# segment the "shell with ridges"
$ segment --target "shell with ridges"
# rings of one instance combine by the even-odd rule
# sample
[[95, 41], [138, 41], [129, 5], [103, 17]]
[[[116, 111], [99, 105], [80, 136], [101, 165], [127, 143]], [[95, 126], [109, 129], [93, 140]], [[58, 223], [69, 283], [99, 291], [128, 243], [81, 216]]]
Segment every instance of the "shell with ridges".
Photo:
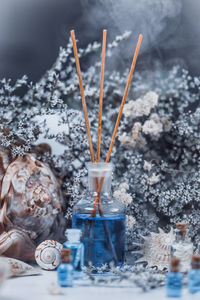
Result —
[[3, 232], [0, 236], [0, 255], [4, 255], [9, 257], [18, 259], [22, 259], [26, 261], [32, 261], [34, 256], [35, 248], [36, 248], [34, 244], [30, 238], [26, 233], [19, 229], [12, 229], [7, 232]]
[[37, 247], [37, 248], [35, 252], [35, 257], [36, 261], [40, 267], [46, 270], [51, 270], [55, 269], [58, 265], [60, 261], [60, 252], [62, 248], [62, 245], [59, 243], [53, 240], [47, 240], [43, 242]]
[[148, 267], [152, 267], [156, 266], [159, 270], [164, 270], [162, 269], [168, 268], [169, 264], [170, 254], [171, 245], [175, 239], [175, 235], [172, 227], [168, 233], [166, 233], [161, 229], [159, 227], [159, 233], [150, 232], [150, 236], [143, 237], [144, 241], [144, 243], [139, 245], [142, 249], [138, 251], [134, 251], [133, 253], [139, 253], [144, 255], [135, 262], [146, 262], [148, 263]]
[[8, 266], [8, 277], [26, 276], [37, 275], [41, 274], [33, 267], [28, 264], [16, 259], [6, 257], [2, 257], [1, 255], [0, 259], [0, 263], [2, 262]]
[[64, 202], [61, 187], [60, 179], [55, 176], [55, 174], [49, 165], [36, 159], [36, 154], [26, 153], [22, 156], [13, 157], [9, 151], [0, 146], [0, 255], [11, 257], [25, 261], [34, 261], [35, 246], [46, 239], [50, 239], [63, 240], [65, 226], [64, 209]]

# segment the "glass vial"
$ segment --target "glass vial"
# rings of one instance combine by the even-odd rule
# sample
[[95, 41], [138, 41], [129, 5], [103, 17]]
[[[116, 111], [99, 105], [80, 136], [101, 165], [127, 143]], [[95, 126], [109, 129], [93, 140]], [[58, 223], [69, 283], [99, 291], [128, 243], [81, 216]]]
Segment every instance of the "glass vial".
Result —
[[191, 294], [195, 293], [200, 292], [200, 255], [194, 255], [192, 256], [192, 260], [191, 267], [192, 267], [188, 274], [188, 287], [189, 291]]
[[172, 257], [170, 261], [170, 270], [166, 275], [166, 296], [169, 297], [181, 297], [182, 293], [182, 275], [179, 271], [179, 266], [180, 260], [177, 258]]
[[111, 196], [111, 185], [113, 165], [110, 163], [88, 163], [88, 179], [89, 189], [86, 194], [85, 192], [82, 198], [75, 206], [73, 210], [73, 220], [72, 227], [80, 229], [82, 232], [82, 241], [84, 245], [84, 266], [92, 265], [96, 267], [100, 267], [105, 264], [109, 265], [112, 261], [116, 265], [121, 265], [124, 263], [125, 255], [125, 207]]
[[63, 248], [69, 248], [71, 251], [71, 259], [74, 270], [74, 278], [77, 279], [81, 277], [82, 275], [82, 271], [84, 264], [84, 246], [82, 242], [80, 242], [81, 234], [81, 230], [77, 229], [67, 229], [65, 233], [67, 241], [63, 244]]
[[184, 273], [188, 271], [189, 271], [190, 268], [191, 258], [193, 254], [193, 245], [189, 238], [188, 239], [187, 230], [187, 224], [183, 222], [181, 222], [176, 224], [176, 236], [175, 240], [171, 246], [171, 257], [176, 257], [180, 259], [180, 271]]
[[60, 264], [57, 269], [58, 280], [58, 284], [62, 287], [71, 287], [73, 284], [73, 267], [71, 263], [71, 259], [70, 255], [71, 251], [70, 249], [62, 249], [61, 252], [61, 260]]

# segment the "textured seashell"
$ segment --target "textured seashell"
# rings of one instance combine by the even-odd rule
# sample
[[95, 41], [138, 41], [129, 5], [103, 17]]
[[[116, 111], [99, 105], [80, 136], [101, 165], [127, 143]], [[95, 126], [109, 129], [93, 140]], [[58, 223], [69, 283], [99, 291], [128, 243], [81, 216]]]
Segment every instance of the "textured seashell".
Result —
[[35, 257], [36, 261], [41, 268], [48, 270], [52, 270], [56, 268], [59, 264], [60, 260], [60, 252], [62, 248], [62, 245], [59, 243], [53, 240], [47, 240], [43, 242], [37, 247], [37, 248], [35, 252]]
[[[20, 236], [26, 239], [26, 244], [21, 238], [21, 253], [16, 256], [14, 250], [11, 251], [9, 256], [22, 259], [26, 261], [34, 260], [34, 255], [35, 247], [31, 250], [31, 255], [27, 255], [30, 248], [26, 250], [26, 245], [30, 246], [30, 243], [27, 244], [27, 236], [35, 245], [48, 238], [62, 240], [64, 233], [65, 226], [64, 209], [63, 210], [64, 204], [60, 182], [55, 176], [48, 165], [39, 161], [32, 154], [27, 153], [14, 159], [10, 155], [9, 151], [0, 147], [0, 229], [0, 233], [8, 232], [13, 229], [20, 230], [25, 233]], [[0, 252], [0, 254], [7, 255], [7, 252]], [[0, 237], [0, 249], [2, 245]]]
[[27, 234], [21, 230], [16, 229], [12, 229], [7, 232], [3, 232], [0, 236], [0, 255], [5, 255], [12, 258], [12, 257], [18, 259], [22, 259], [26, 261], [31, 261], [34, 256], [35, 249], [36, 247], [35, 246]]
[[135, 262], [141, 262], [146, 262], [148, 263], [148, 267], [152, 267], [156, 266], [159, 270], [163, 270], [164, 268], [168, 268], [169, 264], [171, 245], [175, 239], [175, 235], [172, 227], [168, 233], [166, 233], [161, 229], [159, 227], [159, 233], [150, 232], [150, 236], [144, 237], [143, 236], [144, 242], [143, 244], [136, 244], [141, 247], [141, 250], [132, 252], [135, 253], [139, 253], [144, 255]]
[[10, 277], [23, 276], [38, 275], [40, 274], [36, 269], [28, 264], [16, 259], [6, 257], [2, 257], [1, 255], [0, 260], [0, 264], [2, 263], [7, 265], [8, 267], [8, 272], [7, 276]]

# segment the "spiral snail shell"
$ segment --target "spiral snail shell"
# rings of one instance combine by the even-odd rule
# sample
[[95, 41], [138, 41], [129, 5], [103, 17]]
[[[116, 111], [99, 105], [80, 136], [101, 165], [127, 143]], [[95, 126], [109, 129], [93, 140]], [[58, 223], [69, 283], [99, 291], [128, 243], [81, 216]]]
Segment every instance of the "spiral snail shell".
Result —
[[44, 240], [36, 249], [35, 254], [35, 258], [38, 265], [42, 268], [46, 270], [51, 270], [55, 269], [58, 265], [60, 261], [60, 252], [62, 248], [62, 245], [59, 243], [53, 240]]

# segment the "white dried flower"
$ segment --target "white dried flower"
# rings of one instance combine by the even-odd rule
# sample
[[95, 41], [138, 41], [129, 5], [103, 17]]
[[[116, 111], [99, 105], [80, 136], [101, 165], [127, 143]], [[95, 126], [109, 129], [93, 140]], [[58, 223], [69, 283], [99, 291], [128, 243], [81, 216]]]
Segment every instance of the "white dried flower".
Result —
[[123, 134], [118, 137], [119, 141], [124, 145], [132, 145], [133, 144], [133, 140], [131, 136], [129, 136], [124, 132]]
[[129, 185], [125, 182], [123, 183], [121, 183], [120, 186], [121, 190], [124, 190], [125, 191], [129, 189]]
[[155, 122], [154, 120], [149, 120], [145, 121], [145, 122], [142, 127], [142, 131], [146, 134], [152, 135], [155, 136], [159, 136], [159, 134], [163, 131], [163, 127], [162, 123]]
[[151, 185], [157, 184], [160, 180], [160, 175], [156, 175], [154, 172], [151, 176], [151, 177], [148, 178], [148, 183]]
[[114, 191], [114, 194], [113, 195], [115, 199], [122, 203], [127, 207], [132, 201], [133, 200], [131, 196], [127, 191], [129, 187], [127, 183], [122, 183], [121, 185], [120, 183], [118, 190]]
[[142, 128], [142, 124], [140, 122], [136, 122], [133, 127], [132, 130], [132, 136], [134, 140], [138, 140], [137, 139], [140, 133]]
[[149, 118], [150, 119], [156, 122], [156, 123], [160, 123], [160, 116], [156, 113], [152, 113]]
[[169, 132], [171, 130], [172, 126], [172, 122], [167, 119], [166, 117], [162, 117], [161, 119], [162, 125], [163, 123], [164, 130], [165, 132]]
[[155, 107], [157, 105], [158, 101], [158, 94], [152, 91], [148, 92], [143, 98], [143, 101], [147, 103], [150, 103], [148, 104], [152, 107]]
[[153, 166], [154, 165], [149, 162], [145, 160], [144, 163], [144, 167], [143, 165], [144, 170], [150, 172]]
[[124, 111], [125, 117], [130, 117], [134, 118], [144, 116], [144, 115], [148, 116], [152, 108], [156, 106], [158, 102], [158, 94], [157, 94], [154, 92], [150, 91], [141, 99], [142, 98], [138, 98], [138, 99], [134, 101], [132, 100], [127, 103], [124, 107]]

